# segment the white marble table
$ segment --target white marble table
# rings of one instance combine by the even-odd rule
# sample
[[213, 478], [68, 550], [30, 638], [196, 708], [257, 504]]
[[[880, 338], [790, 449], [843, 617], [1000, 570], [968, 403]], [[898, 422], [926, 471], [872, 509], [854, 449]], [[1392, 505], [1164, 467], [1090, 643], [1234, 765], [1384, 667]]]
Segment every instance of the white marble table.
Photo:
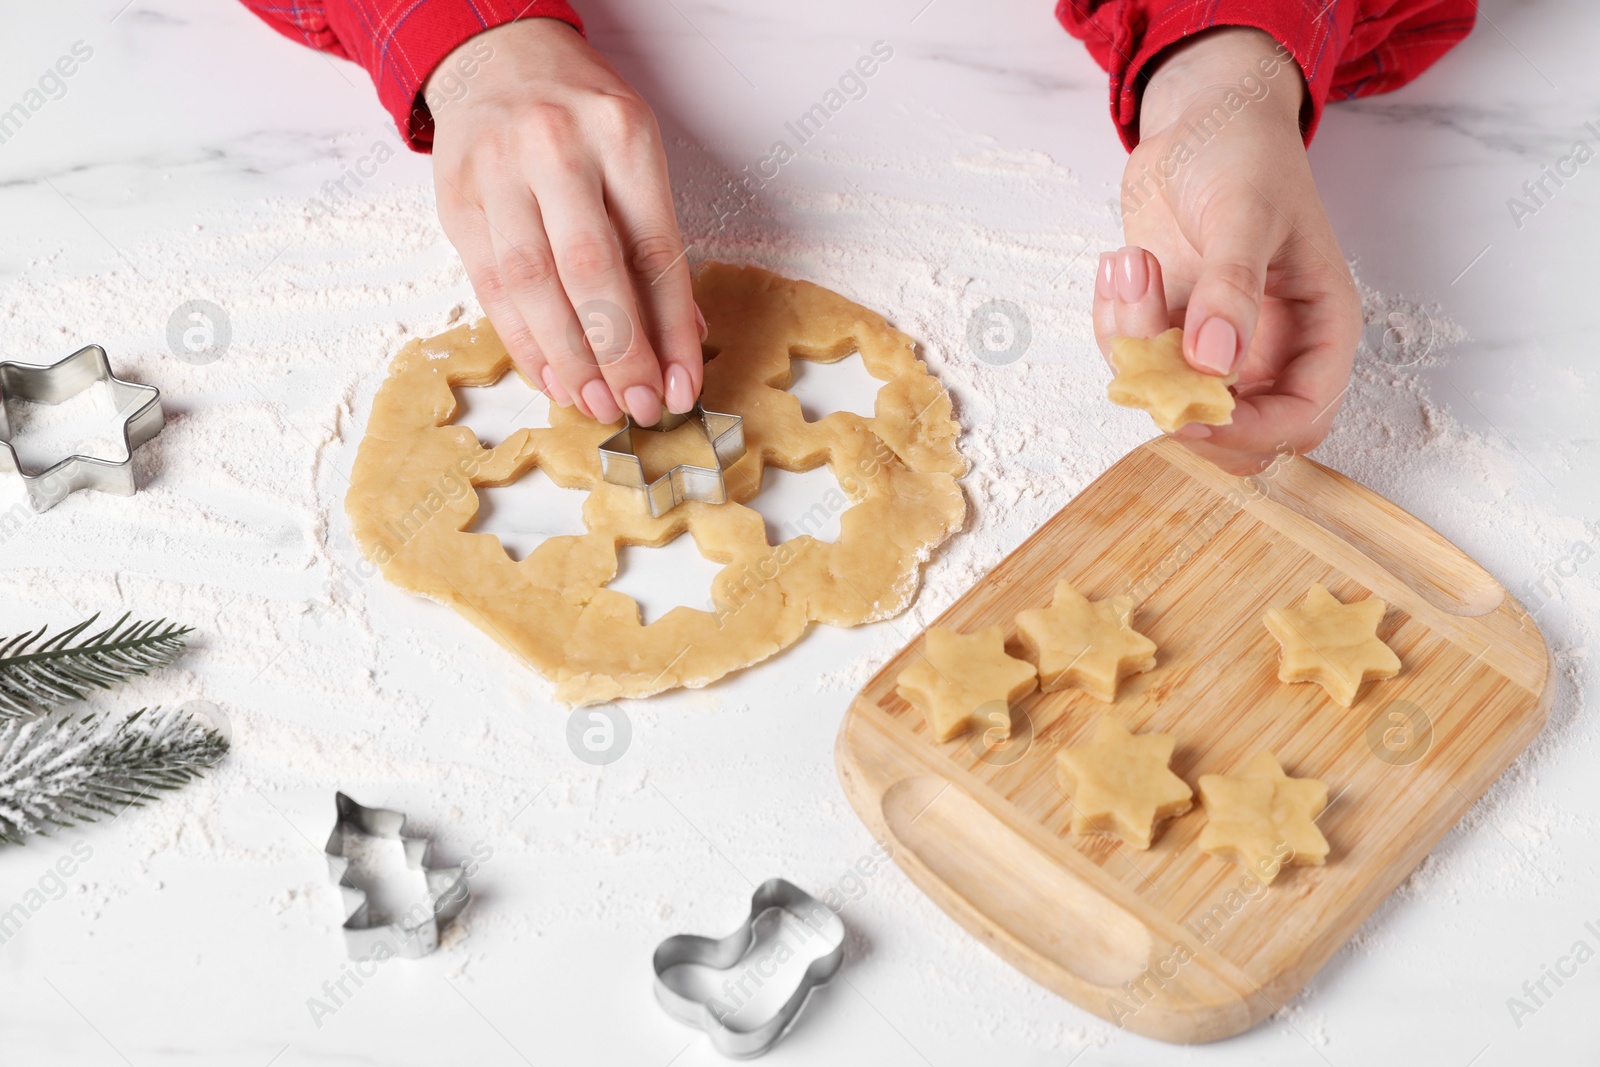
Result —
[[[813, 888], [832, 886], [872, 845], [838, 792], [830, 747], [850, 686], [816, 681], [867, 650], [873, 659], [898, 646], [894, 626], [815, 634], [759, 670], [702, 691], [631, 706], [633, 750], [603, 770], [567, 752], [564, 716], [541, 686], [474, 631], [381, 585], [360, 589], [365, 621], [339, 614], [319, 630], [316, 604], [326, 602], [330, 559], [352, 560], [337, 501], [384, 355], [469, 295], [442, 246], [416, 251], [427, 280], [391, 305], [362, 306], [347, 276], [333, 310], [381, 338], [359, 373], [325, 382], [313, 352], [300, 375], [256, 379], [247, 354], [271, 349], [241, 310], [234, 324], [241, 362], [183, 369], [162, 354], [166, 316], [198, 294], [177, 265], [219, 228], [304, 214], [323, 184], [392, 135], [362, 71], [293, 46], [238, 6], [200, 0], [95, 0], [14, 10], [1, 43], [0, 109], [19, 99], [58, 58], [83, 41], [93, 53], [51, 98], [0, 144], [0, 334], [9, 357], [55, 355], [102, 338], [167, 393], [175, 417], [148, 506], [183, 503], [186, 442], [244, 397], [278, 414], [236, 452], [216, 456], [225, 476], [195, 494], [237, 553], [223, 574], [158, 536], [159, 512], [122, 537], [109, 503], [72, 501], [0, 546], [0, 631], [69, 618], [120, 599], [131, 607], [178, 604], [200, 628], [198, 648], [175, 675], [179, 696], [204, 695], [231, 710], [236, 747], [209, 781], [141, 812], [0, 854], [0, 913], [46, 882], [49, 893], [0, 947], [0, 1060], [7, 1064], [627, 1064], [683, 1067], [720, 1062], [704, 1039], [668, 1020], [649, 996], [648, 954], [660, 936], [724, 931], [747, 901], [747, 879], [782, 873]], [[874, 871], [846, 912], [852, 947], [845, 973], [771, 1057], [773, 1064], [1292, 1063], [1485, 1065], [1596, 1062], [1600, 961], [1578, 967], [1518, 1020], [1507, 1002], [1583, 941], [1600, 950], [1599, 750], [1581, 699], [1594, 671], [1595, 562], [1576, 566], [1538, 618], [1557, 653], [1558, 701], [1547, 734], [1291, 1006], [1249, 1034], [1216, 1047], [1170, 1048], [1114, 1029], [1027, 983], [965, 935], [890, 868]], [[1506, 199], [1600, 123], [1600, 78], [1591, 55], [1600, 16], [1581, 0], [1488, 3], [1475, 34], [1417, 84], [1385, 98], [1331, 108], [1311, 154], [1345, 250], [1368, 285], [1435, 304], [1469, 335], [1405, 386], [1455, 419], [1450, 439], [1382, 462], [1353, 444], [1329, 446], [1518, 590], [1548, 574], [1600, 504], [1594, 424], [1597, 342], [1586, 250], [1600, 230], [1600, 179], [1590, 165], [1518, 227]], [[805, 6], [677, 0], [585, 0], [593, 38], [657, 105], [675, 157], [737, 166], [759, 156], [782, 117], [803, 110], [860, 50], [882, 39], [897, 57], [831, 134], [832, 148], [905, 162], [939, 128], [1046, 155], [1072, 171], [1084, 204], [1112, 196], [1123, 158], [1105, 112], [1104, 76], [1053, 22], [1048, 1], [822, 0]], [[422, 963], [388, 963], [331, 1015], [310, 1008], [344, 964], [319, 850], [332, 816], [332, 789], [407, 807], [434, 830], [447, 859], [486, 854], [466, 935]], [[242, 236], [221, 254], [256, 272], [252, 288], [311, 308], [319, 282], [306, 262]], [[357, 192], [375, 204], [430, 180], [426, 159], [399, 154]], [[280, 469], [250, 455], [289, 440], [289, 461], [318, 507], [300, 510], [265, 485]], [[971, 177], [951, 176], [944, 194], [980, 224], [1003, 207]], [[796, 166], [788, 182], [819, 197], [841, 192], [826, 155]], [[1038, 506], [986, 519], [988, 536], [1013, 545], [1037, 525]], [[874, 175], [876, 193], [940, 185], [942, 171]], [[43, 344], [38, 303], [58, 296], [59, 352], [14, 351]], [[93, 857], [77, 866], [60, 893], [46, 871], [76, 841]], [[410, 655], [430, 634], [452, 646], [450, 670]], [[97, 298], [117, 285], [149, 313], [117, 320], [128, 299]], [[1120, 448], [1142, 431], [1131, 420], [1104, 424]], [[898, 269], [892, 235], [853, 235], [880, 242], [886, 270]], [[174, 700], [155, 680], [138, 689], [151, 702]], [[1470, 436], [1472, 467], [1444, 448]], [[111, 532], [88, 546], [73, 526]]]

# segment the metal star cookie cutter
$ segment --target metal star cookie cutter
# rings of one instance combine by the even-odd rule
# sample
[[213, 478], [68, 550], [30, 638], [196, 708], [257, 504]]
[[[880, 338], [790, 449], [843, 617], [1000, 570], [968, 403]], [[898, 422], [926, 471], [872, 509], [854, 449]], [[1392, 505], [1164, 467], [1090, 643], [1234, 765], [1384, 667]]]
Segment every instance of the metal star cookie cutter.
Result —
[[[730, 1058], [745, 1059], [760, 1056], [778, 1042], [794, 1023], [813, 990], [829, 982], [840, 969], [844, 956], [845, 926], [835, 911], [785, 879], [773, 878], [755, 889], [748, 920], [736, 931], [720, 939], [684, 934], [667, 938], [656, 949], [653, 960], [655, 994], [662, 1007], [678, 1021], [705, 1030], [717, 1051]], [[823, 937], [830, 950], [810, 963], [790, 997], [765, 1018], [752, 1025], [729, 1020], [738, 1010], [711, 997], [703, 999], [681, 993], [663, 978], [672, 968], [688, 964], [726, 972], [745, 960], [755, 941], [757, 919], [775, 907], [800, 920], [807, 941], [814, 935]], [[759, 960], [749, 969], [758, 987], [763, 976]], [[732, 988], [742, 990], [746, 975]]]
[[[461, 865], [437, 868], [426, 866], [431, 842], [426, 838], [405, 835], [406, 815], [393, 810], [364, 807], [340, 791], [336, 795], [337, 821], [325, 847], [330, 878], [342, 891], [346, 917], [343, 927], [349, 958], [356, 960], [395, 956], [416, 960], [432, 952], [438, 945], [441, 928], [460, 913], [471, 897], [466, 868]], [[350, 861], [344, 856], [346, 840], [353, 835], [400, 840], [409, 867], [423, 870], [429, 896], [429, 905], [415, 905], [409, 913], [390, 923], [373, 924], [366, 893], [350, 877]]]
[[[130, 496], [136, 489], [132, 465], [132, 451], [158, 434], [164, 425], [159, 389], [119, 379], [112, 373], [104, 348], [92, 344], [49, 366], [9, 361], [0, 362], [0, 456], [0, 471], [14, 472], [23, 480], [33, 510], [43, 513], [73, 491], [82, 488]], [[28, 474], [23, 468], [11, 443], [12, 431], [4, 401], [11, 399], [54, 405], [66, 401], [98, 381], [107, 383], [116, 414], [123, 416], [124, 459], [117, 461], [72, 454], [37, 474]]]
[[[602, 475], [606, 482], [644, 490], [652, 517], [659, 517], [687, 500], [719, 504], [727, 501], [725, 470], [745, 454], [745, 445], [741, 416], [707, 411], [697, 404], [688, 412], [681, 414], [665, 412], [654, 427], [638, 427], [625, 414], [623, 427], [599, 445]], [[690, 420], [696, 421], [710, 443], [717, 461], [716, 468], [685, 464], [678, 464], [651, 482], [646, 482], [641, 461], [635, 451], [633, 434], [636, 429], [660, 432], [670, 431]]]

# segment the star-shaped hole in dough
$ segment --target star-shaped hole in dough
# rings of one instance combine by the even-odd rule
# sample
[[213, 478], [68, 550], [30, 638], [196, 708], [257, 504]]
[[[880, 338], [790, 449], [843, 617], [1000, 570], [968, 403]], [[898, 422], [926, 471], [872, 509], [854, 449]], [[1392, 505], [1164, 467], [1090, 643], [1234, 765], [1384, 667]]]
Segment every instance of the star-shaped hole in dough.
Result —
[[925, 632], [922, 657], [896, 677], [897, 691], [923, 715], [936, 742], [945, 742], [964, 733], [976, 723], [1001, 738], [1009, 738], [1009, 715], [1003, 724], [994, 712], [1036, 689], [1037, 675], [1033, 665], [1006, 654], [1003, 628], [996, 625], [967, 636], [941, 627], [931, 627]]
[[1312, 584], [1300, 608], [1271, 608], [1263, 619], [1265, 626], [1281, 646], [1278, 678], [1284, 682], [1316, 681], [1339, 705], [1350, 708], [1363, 683], [1369, 679], [1388, 679], [1397, 675], [1402, 664], [1395, 652], [1376, 635], [1376, 628], [1386, 611], [1385, 601], [1375, 598], [1343, 605], [1320, 584]]
[[1129, 617], [1133, 602], [1124, 596], [1091, 602], [1066, 581], [1057, 583], [1050, 608], [1024, 610], [1017, 615], [1018, 636], [1039, 672], [1041, 691], [1049, 692], [1074, 686], [1105, 702], [1113, 702], [1121, 679], [1154, 668], [1156, 644], [1130, 626]]
[[1240, 862], [1264, 884], [1270, 884], [1284, 865], [1323, 865], [1330, 848], [1314, 821], [1328, 804], [1328, 786], [1319, 780], [1288, 777], [1272, 753], [1262, 750], [1231, 775], [1210, 774], [1199, 777], [1199, 793], [1209, 818], [1197, 842], [1201, 851]]
[[1093, 738], [1088, 744], [1065, 749], [1057, 755], [1057, 781], [1069, 798], [1074, 811], [1071, 828], [1074, 833], [1110, 832], [1139, 849], [1150, 849], [1158, 822], [1187, 811], [1192, 805], [1192, 790], [1168, 767], [1175, 744], [1174, 735], [1157, 733], [1133, 734], [1112, 717], [1102, 716], [1096, 723]]
[[1220, 376], [1199, 372], [1190, 367], [1182, 355], [1183, 329], [1173, 328], [1151, 339], [1113, 337], [1111, 348], [1111, 361], [1117, 373], [1108, 386], [1108, 398], [1117, 405], [1147, 410], [1160, 430], [1170, 433], [1189, 423], [1224, 425], [1231, 422], [1235, 401], [1227, 387], [1237, 382], [1237, 374]]

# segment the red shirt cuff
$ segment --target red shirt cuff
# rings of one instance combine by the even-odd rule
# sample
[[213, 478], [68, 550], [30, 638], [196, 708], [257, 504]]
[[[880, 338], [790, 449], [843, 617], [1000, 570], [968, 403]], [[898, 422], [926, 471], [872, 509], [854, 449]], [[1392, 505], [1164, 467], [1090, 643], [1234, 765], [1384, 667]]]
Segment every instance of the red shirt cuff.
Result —
[[1317, 127], [1326, 101], [1392, 90], [1414, 78], [1472, 30], [1475, 13], [1475, 0], [1059, 0], [1056, 15], [1069, 32], [1082, 39], [1095, 59], [1110, 73], [1111, 110], [1123, 142], [1130, 149], [1137, 144], [1139, 99], [1150, 67], [1165, 49], [1187, 37], [1217, 26], [1246, 26], [1262, 30], [1284, 45], [1299, 67], [1309, 89], [1302, 131], [1308, 144]]
[[[1139, 141], [1138, 119], [1140, 98], [1151, 67], [1165, 49], [1202, 31], [1221, 26], [1244, 26], [1260, 29], [1284, 45], [1304, 76], [1308, 89], [1308, 109], [1302, 116], [1303, 134], [1309, 144], [1331, 89], [1335, 65], [1349, 34], [1355, 4], [1312, 0], [1293, 3], [1263, 3], [1259, 0], [1219, 0], [1211, 4], [1175, 3], [1145, 13], [1147, 21], [1137, 36], [1130, 34], [1125, 44], [1111, 54], [1111, 112], [1124, 145], [1131, 150]], [[1288, 74], [1280, 66], [1272, 75], [1258, 71], [1264, 78]]]
[[[433, 117], [420, 91], [444, 58], [469, 39], [489, 29], [520, 19], [557, 18], [583, 33], [583, 22], [565, 0], [402, 0], [327, 0], [325, 11], [329, 30], [346, 52], [369, 72], [384, 108], [391, 114], [405, 142], [418, 151], [430, 151], [433, 137]], [[464, 81], [492, 56], [492, 47], [485, 43], [481, 55], [471, 48], [460, 56], [458, 76]]]

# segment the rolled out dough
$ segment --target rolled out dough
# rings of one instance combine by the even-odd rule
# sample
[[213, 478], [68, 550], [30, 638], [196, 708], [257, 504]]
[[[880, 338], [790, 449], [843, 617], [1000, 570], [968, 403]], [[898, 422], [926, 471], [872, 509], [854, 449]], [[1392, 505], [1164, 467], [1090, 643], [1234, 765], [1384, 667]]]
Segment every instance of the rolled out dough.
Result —
[[[601, 480], [597, 446], [616, 429], [552, 404], [549, 428], [521, 428], [492, 449], [483, 449], [469, 426], [457, 425], [454, 387], [491, 385], [511, 369], [510, 357], [486, 320], [406, 344], [377, 394], [345, 504], [356, 542], [392, 583], [450, 606], [554, 682], [558, 698], [574, 704], [645, 695], [677, 687], [700, 686], [772, 655], [797, 640], [813, 620], [847, 627], [896, 615], [909, 604], [931, 552], [962, 525], [966, 506], [956, 481], [966, 470], [949, 396], [915, 353], [914, 342], [875, 313], [823, 288], [759, 270], [712, 263], [698, 271], [693, 290], [709, 326], [703, 403], [708, 409], [741, 415], [748, 451], [727, 473], [729, 504], [689, 502], [653, 519], [638, 491]], [[508, 485], [536, 466], [562, 487], [588, 490], [582, 535], [550, 537], [520, 561], [511, 560], [496, 537], [468, 531], [479, 506], [474, 487]], [[705, 557], [724, 565], [710, 586], [715, 610], [679, 606], [645, 626], [634, 600], [605, 586], [617, 573], [618, 545], [661, 545], [687, 532]], [[826, 464], [839, 481], [840, 537], [832, 544], [804, 534], [770, 546], [762, 516], [744, 505], [760, 490], [764, 465], [803, 472]], [[858, 352], [868, 374], [881, 381], [872, 417], [837, 411], [808, 423], [790, 386], [792, 358], [830, 363]]]

